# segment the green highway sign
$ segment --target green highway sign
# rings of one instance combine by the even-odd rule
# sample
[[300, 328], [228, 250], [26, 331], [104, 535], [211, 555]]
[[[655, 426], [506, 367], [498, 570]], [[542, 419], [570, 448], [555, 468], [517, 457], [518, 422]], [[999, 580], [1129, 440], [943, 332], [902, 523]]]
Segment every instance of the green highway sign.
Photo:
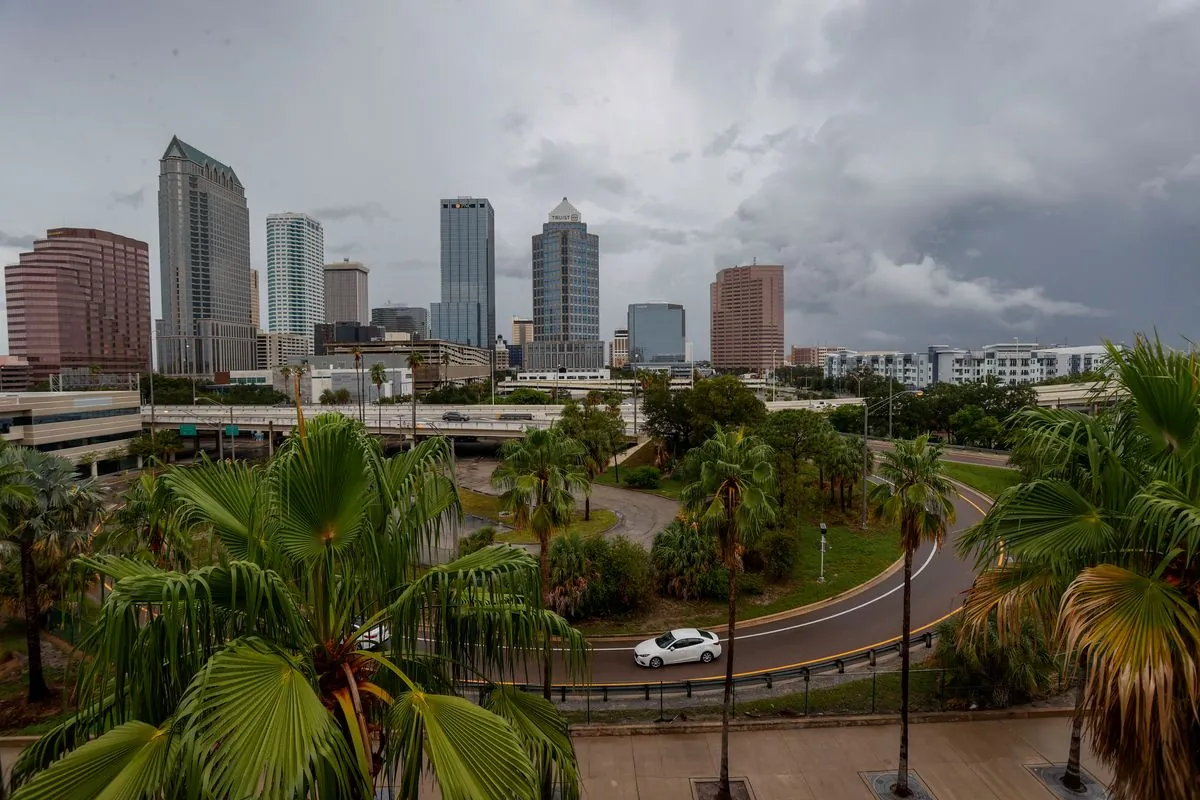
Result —
[[239, 435], [239, 427], [236, 425], [226, 425], [224, 430], [226, 436], [235, 437]]
[[193, 437], [197, 436], [197, 429], [195, 424], [184, 424], [180, 426], [179, 432], [181, 437]]

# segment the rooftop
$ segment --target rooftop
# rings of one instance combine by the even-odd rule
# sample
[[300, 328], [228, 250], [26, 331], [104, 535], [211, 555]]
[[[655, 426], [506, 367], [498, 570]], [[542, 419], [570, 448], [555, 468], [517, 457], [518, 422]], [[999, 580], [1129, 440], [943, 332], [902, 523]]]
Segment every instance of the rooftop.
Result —
[[202, 166], [207, 166], [228, 177], [239, 186], [243, 186], [232, 168], [181, 140], [174, 135], [161, 160], [176, 158], [187, 160]]

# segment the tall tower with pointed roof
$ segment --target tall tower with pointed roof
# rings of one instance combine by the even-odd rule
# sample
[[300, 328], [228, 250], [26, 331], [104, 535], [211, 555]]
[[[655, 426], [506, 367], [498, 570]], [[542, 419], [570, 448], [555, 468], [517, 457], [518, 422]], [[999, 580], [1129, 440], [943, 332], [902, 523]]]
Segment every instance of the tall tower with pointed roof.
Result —
[[602, 368], [605, 360], [604, 343], [599, 336], [599, 241], [597, 235], [589, 233], [578, 209], [565, 198], [550, 213], [541, 233], [532, 237], [534, 341], [526, 346], [524, 357], [525, 368], [532, 371], [554, 370], [560, 367], [573, 370]]
[[227, 370], [254, 369], [256, 353], [256, 329], [252, 319], [249, 213], [243, 185], [232, 168], [173, 136], [160, 161], [159, 206], [162, 319], [157, 321], [159, 369], [166, 374], [208, 376]]

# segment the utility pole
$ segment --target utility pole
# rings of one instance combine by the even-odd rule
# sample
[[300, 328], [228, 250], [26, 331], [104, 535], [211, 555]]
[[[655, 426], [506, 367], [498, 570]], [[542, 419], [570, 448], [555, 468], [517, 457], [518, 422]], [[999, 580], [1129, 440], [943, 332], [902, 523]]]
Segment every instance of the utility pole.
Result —
[[868, 427], [869, 403], [868, 399], [864, 397], [863, 404], [864, 408], [863, 417], [863, 439], [862, 443], [863, 455], [861, 497], [861, 528], [866, 531], [867, 525], [868, 508], [867, 493], [867, 475], [869, 467]]

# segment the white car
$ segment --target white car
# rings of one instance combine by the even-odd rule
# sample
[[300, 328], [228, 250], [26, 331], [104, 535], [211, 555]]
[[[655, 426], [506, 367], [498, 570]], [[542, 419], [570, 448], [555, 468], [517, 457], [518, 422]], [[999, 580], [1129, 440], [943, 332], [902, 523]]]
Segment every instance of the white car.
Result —
[[643, 641], [635, 647], [635, 662], [641, 666], [656, 669], [668, 664], [691, 662], [709, 663], [720, 656], [722, 651], [719, 636], [709, 631], [694, 629], [677, 629], [665, 633], [658, 637]]

